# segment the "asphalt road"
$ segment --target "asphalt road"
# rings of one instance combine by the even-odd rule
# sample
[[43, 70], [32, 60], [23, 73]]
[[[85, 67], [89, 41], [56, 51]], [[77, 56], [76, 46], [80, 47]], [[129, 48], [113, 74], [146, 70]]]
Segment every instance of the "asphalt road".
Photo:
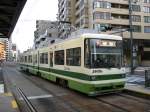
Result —
[[7, 86], [7, 91], [12, 91], [18, 102], [20, 107], [21, 112], [29, 112], [29, 108], [28, 107], [18, 92], [17, 88], [21, 88], [24, 93], [28, 98], [32, 104], [35, 108], [37, 112], [136, 112], [136, 110], [139, 112], [150, 112], [150, 101], [145, 99], [135, 97], [130, 95], [125, 97], [123, 96], [119, 96], [119, 98], [117, 94], [96, 97], [92, 98], [78, 92], [68, 89], [69, 88], [64, 88], [53, 83], [38, 77], [31, 75], [18, 71], [16, 66], [12, 64], [8, 65], [3, 68], [3, 72], [6, 86]]

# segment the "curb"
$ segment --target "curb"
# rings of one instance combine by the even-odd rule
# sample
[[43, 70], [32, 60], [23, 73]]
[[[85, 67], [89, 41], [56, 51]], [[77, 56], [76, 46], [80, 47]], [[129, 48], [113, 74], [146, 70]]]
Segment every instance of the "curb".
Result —
[[124, 92], [134, 96], [140, 97], [146, 99], [150, 99], [150, 92], [149, 94], [147, 93], [142, 92], [133, 90], [125, 89], [122, 91]]
[[[1, 105], [9, 105], [7, 107], [9, 108], [4, 107], [6, 108], [2, 108], [2, 110], [0, 108], [0, 111], [6, 111], [7, 110], [8, 111], [9, 110], [11, 112], [20, 112], [18, 105], [12, 93], [10, 92], [6, 93], [4, 93], [0, 94], [0, 95], [4, 97], [3, 100], [4, 100], [4, 104], [2, 103]], [[5, 101], [6, 98], [6, 103]]]

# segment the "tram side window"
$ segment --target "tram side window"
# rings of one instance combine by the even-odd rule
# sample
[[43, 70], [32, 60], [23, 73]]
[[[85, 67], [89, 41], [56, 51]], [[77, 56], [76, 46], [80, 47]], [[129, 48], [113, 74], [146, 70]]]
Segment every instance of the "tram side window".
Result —
[[53, 67], [53, 53], [50, 53], [50, 67]]
[[29, 55], [28, 58], [28, 63], [32, 63], [32, 55]]
[[37, 55], [34, 55], [33, 58], [33, 63], [36, 64], [37, 64]]
[[66, 64], [70, 66], [80, 66], [81, 64], [81, 48], [78, 47], [78, 48], [67, 49], [66, 52]]
[[23, 62], [23, 57], [20, 57], [20, 62]]
[[85, 63], [85, 67], [90, 68], [90, 64], [91, 66], [90, 61], [90, 50], [89, 46], [90, 44], [90, 40], [88, 39], [86, 39], [84, 43], [85, 44], [84, 47], [84, 60], [85, 58], [84, 63]]
[[58, 65], [64, 65], [64, 50], [59, 50], [61, 51], [55, 51], [55, 64]]
[[48, 53], [41, 53], [40, 56], [40, 64], [48, 64]]
[[27, 63], [27, 56], [25, 56], [25, 63]]

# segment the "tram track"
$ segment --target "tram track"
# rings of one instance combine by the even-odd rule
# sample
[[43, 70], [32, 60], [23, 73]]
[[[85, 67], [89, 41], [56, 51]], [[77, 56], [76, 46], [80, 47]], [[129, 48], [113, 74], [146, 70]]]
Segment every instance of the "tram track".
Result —
[[[103, 97], [102, 99], [103, 96], [97, 97], [95, 99], [103, 104], [104, 104], [112, 106], [113, 111], [114, 110], [118, 110], [120, 112], [143, 112], [141, 108], [145, 105], [147, 105], [143, 108], [147, 109], [146, 108], [148, 108], [148, 110], [150, 110], [150, 108], [147, 107], [149, 107], [150, 107], [150, 103], [144, 99], [135, 97], [133, 96], [127, 95], [124, 93], [116, 93], [112, 94], [112, 96], [110, 95], [104, 95], [104, 99]], [[24, 76], [28, 79], [34, 83], [36, 83], [36, 85], [41, 87], [48, 92], [54, 93], [53, 92], [49, 90], [44, 87], [42, 87], [42, 84], [37, 83], [37, 82], [28, 76]], [[80, 112], [80, 109], [77, 109], [77, 107], [71, 106], [73, 105], [69, 102], [65, 102], [67, 101], [63, 99], [63, 98], [56, 95], [53, 96], [57, 97], [63, 101], [61, 102], [63, 102], [67, 103], [67, 105], [69, 104], [70, 107], [74, 109], [78, 112]], [[105, 96], [108, 100], [109, 98], [109, 96], [113, 99], [117, 99], [118, 102], [116, 103], [117, 102], [113, 102], [105, 100]], [[134, 110], [137, 109], [134, 107], [138, 106], [136, 107], [140, 109], [138, 111]], [[134, 105], [135, 103], [135, 106], [130, 103], [131, 101]], [[113, 97], [114, 96], [114, 98]]]
[[[58, 104], [61, 106], [60, 109], [62, 106], [62, 111], [60, 112], [80, 112], [77, 108], [73, 107], [69, 102], [63, 101], [63, 99], [60, 99], [59, 96], [56, 95], [51, 91], [42, 86], [42, 84], [35, 81], [30, 78], [30, 76], [25, 75], [27, 74], [22, 73], [22, 76], [29, 81], [31, 82], [29, 83], [31, 83], [37, 87], [48, 93], [50, 93], [53, 97], [52, 101], [53, 100], [58, 106]], [[22, 102], [23, 100], [19, 98], [21, 98], [17, 91], [18, 89], [16, 84], [12, 84], [14, 83], [9, 79], [7, 75], [6, 74], [7, 78], [7, 82], [9, 82], [10, 86], [8, 86], [12, 88], [10, 88], [13, 93], [14, 97], [15, 95], [16, 100], [19, 105], [20, 110], [24, 112], [27, 112], [31, 109], [27, 110], [29, 109], [23, 110], [25, 109], [22, 104]], [[30, 101], [30, 103], [36, 110], [36, 106], [32, 100], [28, 99], [28, 97], [25, 93], [27, 92], [23, 91], [24, 89], [25, 88], [21, 88], [28, 101]], [[18, 71], [12, 69], [8, 71], [14, 72], [16, 72]], [[26, 104], [25, 107], [29, 108], [28, 104], [27, 106]], [[41, 112], [39, 111], [37, 110], [37, 112]], [[56, 107], [58, 108], [60, 107]], [[49, 112], [49, 110], [47, 111]], [[12, 85], [14, 86], [11, 86]]]
[[[147, 105], [143, 108], [147, 109], [145, 108], [150, 107], [150, 103], [144, 99], [135, 97], [133, 96], [127, 95], [124, 93], [115, 93], [111, 95], [106, 95], [105, 94], [103, 99], [102, 97], [104, 96], [97, 97], [95, 99], [103, 104], [109, 105], [112, 106], [112, 109], [117, 110], [120, 112], [136, 112], [134, 111], [139, 112], [143, 112], [141, 108], [145, 105]], [[34, 76], [30, 76], [30, 77], [25, 75], [25, 77], [35, 84], [39, 87], [46, 91], [51, 93], [56, 97], [62, 100], [62, 102], [64, 102], [72, 108], [77, 112], [80, 112], [80, 108], [79, 110], [78, 108], [73, 106], [70, 102], [65, 102], [67, 101], [63, 99], [63, 98], [56, 95], [51, 91], [43, 86], [38, 82], [37, 84], [37, 80], [36, 82], [33, 77], [36, 77]], [[109, 96], [111, 96], [110, 100], [113, 99], [117, 99], [117, 103], [115, 100], [115, 102], [113, 101], [105, 100], [105, 98], [109, 99]], [[135, 109], [136, 105], [138, 109], [139, 107], [138, 111], [135, 110]], [[150, 109], [150, 108], [148, 109], [149, 111]], [[30, 78], [31, 77], [33, 78]], [[133, 103], [130, 103], [131, 102]]]
[[[40, 83], [36, 83], [38, 82], [33, 79], [38, 77], [34, 76], [30, 75], [32, 76], [28, 76], [24, 75], [25, 78], [29, 80], [37, 86], [48, 92], [49, 92], [54, 95], [54, 97], [60, 98], [58, 99], [63, 101], [61, 102], [64, 102], [68, 105], [76, 111], [74, 112], [82, 112], [84, 110], [86, 112], [92, 112], [94, 111], [92, 110], [89, 111], [85, 109], [84, 106], [85, 105], [88, 105], [88, 101], [87, 103], [86, 101], [87, 104], [85, 104], [84, 105], [84, 100], [83, 103], [82, 107], [84, 107], [82, 108], [77, 107], [79, 106], [75, 107], [72, 105], [74, 103], [68, 102], [66, 101], [71, 100], [75, 103], [76, 101], [76, 103], [79, 101], [73, 100], [75, 99], [71, 97], [75, 95], [71, 95], [72, 93], [73, 92], [69, 91], [68, 96], [65, 96], [68, 98], [65, 99], [64, 97], [64, 99], [60, 96], [55, 95], [53, 92], [48, 89], [42, 86], [44, 85]], [[87, 99], [87, 101], [89, 100], [93, 100], [95, 103], [94, 99], [95, 100], [94, 98], [86, 96], [83, 96], [83, 94], [76, 94], [80, 96], [78, 97], [83, 97]], [[124, 109], [117, 107], [119, 108], [114, 109], [114, 106], [112, 109], [116, 110], [118, 112], [131, 112], [129, 111], [128, 111]], [[96, 104], [99, 105], [101, 107], [105, 105], [104, 102]], [[99, 109], [95, 109], [97, 110], [93, 112], [100, 112], [99, 111]], [[108, 106], [104, 107], [107, 108], [107, 107]], [[70, 111], [73, 112], [75, 111]], [[43, 78], [42, 80], [44, 80]], [[30, 78], [31, 77], [33, 78]]]
[[123, 108], [119, 106], [106, 101], [101, 99], [102, 98], [97, 98], [95, 99], [101, 102], [111, 106], [120, 110], [124, 112], [132, 112], [130, 110]]
[[[63, 104], [65, 105], [62, 105], [72, 110], [70, 111], [72, 112], [80, 112], [80, 110], [72, 105], [71, 103], [67, 102], [60, 97], [59, 95], [56, 95], [52, 92], [54, 91], [51, 91], [43, 86], [42, 84], [38, 82], [37, 84], [37, 81], [34, 80], [28, 76], [27, 77], [24, 73], [24, 77], [34, 84], [38, 87], [47, 92], [51, 94], [55, 97], [57, 101], [62, 103]], [[31, 77], [32, 77], [32, 76], [31, 75]]]
[[[108, 96], [104, 96], [96, 97], [96, 101], [97, 100], [101, 102], [112, 106], [113, 107], [117, 108], [123, 111], [124, 112], [149, 112], [150, 110], [150, 103], [144, 99], [140, 98], [137, 98], [133, 96], [127, 95], [124, 93], [115, 93], [113, 94]], [[148, 110], [149, 111], [144, 111], [144, 110]]]
[[[71, 90], [63, 88], [57, 85], [52, 83], [52, 85], [48, 83], [50, 83], [50, 82], [39, 77], [32, 75], [26, 75], [26, 73], [23, 73], [21, 72], [21, 76], [28, 80], [27, 82], [29, 82], [47, 93], [51, 94], [53, 97], [49, 99], [52, 99], [57, 104], [62, 104], [60, 105], [66, 109], [67, 110], [62, 110], [61, 112], [83, 112], [101, 112], [99, 111], [108, 112], [150, 112], [150, 103], [149, 101], [142, 98], [138, 97], [123, 93], [114, 93], [109, 95], [105, 95], [94, 97], [89, 97], [87, 96]], [[9, 72], [18, 72], [15, 74], [19, 75], [20, 73], [15, 69], [10, 69]], [[31, 103], [36, 107], [37, 106], [33, 104], [35, 100], [32, 101], [31, 99]], [[63, 93], [58, 94], [57, 95], [58, 91]], [[8, 81], [12, 83], [14, 82]], [[25, 89], [23, 88], [22, 88], [23, 90]], [[54, 89], [55, 87], [56, 89], [56, 90]], [[23, 92], [26, 93], [26, 91]], [[9, 77], [8, 78], [9, 80]], [[51, 86], [48, 86], [49, 85]]]
[[117, 93], [115, 94], [126, 98], [127, 98], [131, 100], [131, 99], [140, 103], [142, 103], [146, 104], [150, 106], [150, 101], [149, 103], [147, 99], [142, 100], [144, 99], [140, 98], [130, 95], [125, 94], [127, 93]]

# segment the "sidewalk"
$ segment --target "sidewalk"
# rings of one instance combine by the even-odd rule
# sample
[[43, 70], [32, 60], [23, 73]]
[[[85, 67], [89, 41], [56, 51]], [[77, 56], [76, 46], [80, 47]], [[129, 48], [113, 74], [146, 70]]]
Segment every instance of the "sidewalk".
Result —
[[0, 94], [0, 112], [19, 112], [19, 109], [17, 104], [15, 100], [14, 99], [13, 95], [10, 93], [3, 93], [5, 94]]
[[146, 87], [141, 85], [135, 84], [133, 84], [127, 83], [125, 87], [125, 90], [128, 91], [136, 93], [141, 95], [150, 97], [150, 88], [144, 88]]
[[149, 99], [150, 97], [150, 87], [148, 88], [149, 87], [145, 87], [145, 70], [144, 72], [145, 68], [139, 67], [139, 68], [135, 70], [134, 74], [130, 75], [132, 74], [129, 75], [128, 73], [126, 78], [127, 80], [127, 82], [125, 87], [125, 91], [133, 92], [133, 93], [148, 97]]
[[4, 81], [3, 76], [2, 69], [0, 66], [0, 112], [19, 112], [19, 110], [16, 102], [12, 94], [10, 93], [4, 93]]

